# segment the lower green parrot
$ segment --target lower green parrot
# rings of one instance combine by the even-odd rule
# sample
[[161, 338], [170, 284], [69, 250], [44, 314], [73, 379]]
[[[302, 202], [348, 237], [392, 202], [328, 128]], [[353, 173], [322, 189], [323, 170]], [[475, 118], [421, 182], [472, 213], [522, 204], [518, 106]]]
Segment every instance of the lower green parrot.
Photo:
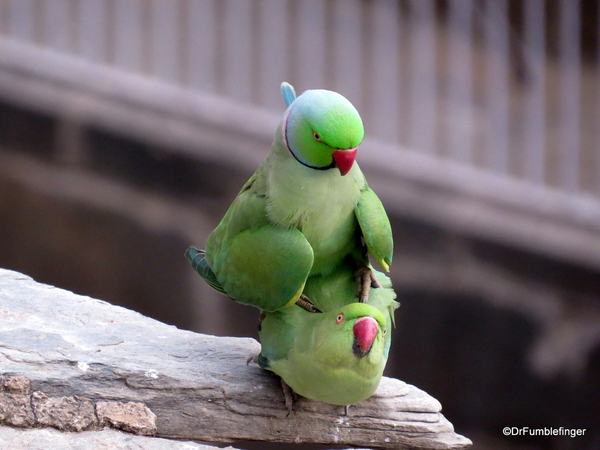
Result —
[[366, 399], [374, 393], [380, 382], [389, 352], [394, 311], [399, 306], [389, 278], [380, 272], [375, 273], [382, 287], [370, 289], [367, 303], [356, 302], [356, 296], [353, 264], [345, 263], [327, 275], [310, 277], [307, 281], [304, 292], [312, 299], [315, 305], [323, 313], [312, 313], [294, 304], [276, 311], [264, 313], [260, 326], [261, 351], [256, 360], [260, 366], [277, 374], [297, 394], [315, 400], [337, 405], [351, 405]]

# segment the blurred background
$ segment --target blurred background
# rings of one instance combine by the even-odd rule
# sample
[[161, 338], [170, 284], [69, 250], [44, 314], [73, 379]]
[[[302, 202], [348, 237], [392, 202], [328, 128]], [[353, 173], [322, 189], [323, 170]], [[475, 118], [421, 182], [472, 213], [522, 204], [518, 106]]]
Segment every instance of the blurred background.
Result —
[[[178, 327], [211, 334], [257, 337], [256, 312], [213, 293], [182, 258], [188, 244], [202, 246], [240, 188], [266, 155], [285, 106], [278, 89], [283, 80], [293, 83], [298, 93], [311, 88], [335, 89], [352, 101], [363, 117], [367, 136], [357, 158], [373, 189], [380, 195], [393, 224], [396, 249], [391, 273], [401, 303], [387, 374], [417, 385], [441, 401], [447, 418], [480, 449], [600, 449], [600, 7], [593, 0], [0, 0], [0, 267], [21, 271], [41, 281], [122, 305]], [[585, 437], [502, 437], [504, 426], [586, 428]]]

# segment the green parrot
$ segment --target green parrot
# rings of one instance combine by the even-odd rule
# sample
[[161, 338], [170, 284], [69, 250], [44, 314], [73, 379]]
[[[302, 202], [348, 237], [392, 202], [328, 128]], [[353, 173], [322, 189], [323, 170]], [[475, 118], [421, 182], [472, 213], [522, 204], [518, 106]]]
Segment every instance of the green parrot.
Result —
[[238, 302], [272, 312], [296, 303], [311, 312], [319, 311], [304, 291], [308, 276], [328, 275], [349, 256], [355, 264], [354, 275], [358, 284], [357, 294], [359, 301], [367, 302], [370, 288], [380, 286], [370, 267], [368, 254], [372, 255], [384, 270], [388, 271], [392, 260], [393, 244], [390, 223], [380, 200], [369, 187], [363, 174], [354, 160], [364, 134], [362, 120], [353, 105], [340, 94], [326, 90], [309, 90], [297, 97], [291, 84], [283, 83], [281, 88], [287, 108], [277, 129], [270, 153], [242, 188], [220, 223], [207, 239], [205, 252], [191, 246], [185, 254], [194, 269], [214, 288]]
[[262, 368], [274, 372], [296, 393], [311, 399], [338, 405], [352, 405], [371, 396], [379, 384], [387, 359], [390, 346], [394, 311], [398, 306], [389, 278], [382, 273], [376, 273], [382, 286], [370, 290], [367, 303], [356, 302], [353, 264], [343, 264], [327, 275], [311, 276], [306, 283], [305, 292], [323, 313], [315, 314], [293, 305], [285, 307], [277, 311], [264, 313], [260, 326], [261, 351], [256, 360]]

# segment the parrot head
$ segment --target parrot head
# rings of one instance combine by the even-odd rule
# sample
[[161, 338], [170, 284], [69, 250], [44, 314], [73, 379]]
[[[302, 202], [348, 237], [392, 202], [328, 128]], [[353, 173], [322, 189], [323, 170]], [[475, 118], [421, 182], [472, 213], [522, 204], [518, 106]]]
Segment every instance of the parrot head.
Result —
[[327, 358], [329, 363], [337, 366], [362, 364], [377, 365], [382, 363], [385, 356], [385, 337], [388, 331], [386, 319], [380, 310], [370, 305], [363, 303], [352, 303], [324, 314], [315, 336], [315, 341], [317, 354], [322, 353]]
[[296, 98], [292, 86], [284, 82], [282, 89], [285, 101], [289, 106], [284, 116], [282, 130], [284, 142], [292, 156], [303, 165], [316, 170], [325, 170], [337, 168], [343, 176], [349, 172], [353, 165], [359, 145], [362, 141], [364, 134], [363, 124], [359, 114], [352, 104], [344, 97], [336, 92], [325, 90], [308, 90]]

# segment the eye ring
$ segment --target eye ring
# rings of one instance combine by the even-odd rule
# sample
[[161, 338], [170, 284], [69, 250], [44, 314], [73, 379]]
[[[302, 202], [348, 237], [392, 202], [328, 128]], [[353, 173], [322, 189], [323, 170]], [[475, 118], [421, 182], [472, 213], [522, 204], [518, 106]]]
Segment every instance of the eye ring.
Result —
[[339, 325], [340, 324], [344, 321], [344, 315], [343, 313], [339, 313], [337, 317], [335, 322]]
[[313, 131], [313, 136], [316, 141], [320, 143], [322, 142], [322, 140], [319, 133], [315, 131]]
[[382, 331], [382, 335], [385, 336], [387, 333], [387, 329], [384, 328]]

